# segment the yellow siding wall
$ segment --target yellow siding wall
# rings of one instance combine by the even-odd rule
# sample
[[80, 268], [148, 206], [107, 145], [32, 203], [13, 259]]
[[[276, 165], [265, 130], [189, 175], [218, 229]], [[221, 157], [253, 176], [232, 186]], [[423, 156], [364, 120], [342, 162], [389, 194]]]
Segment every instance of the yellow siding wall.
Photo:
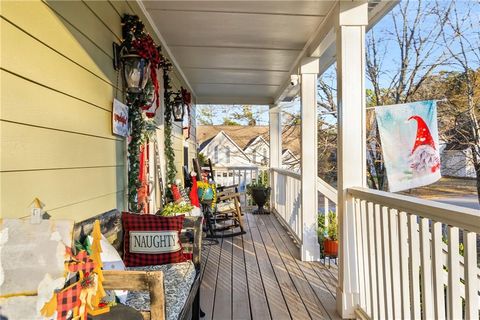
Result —
[[[70, 218], [81, 220], [115, 208], [123, 210], [126, 190], [125, 141], [111, 134], [111, 111], [113, 98], [122, 99], [121, 79], [112, 66], [112, 42], [120, 43], [121, 33], [120, 17], [125, 13], [141, 13], [135, 2], [113, 1], [1, 1], [1, 59], [0, 63], [1, 99], [0, 127], [1, 141], [0, 170], [0, 213], [2, 217], [22, 217], [28, 215], [27, 208], [33, 198], [38, 197], [47, 204], [47, 211], [55, 218]], [[183, 143], [180, 125], [174, 128], [175, 136], [175, 145], [179, 167], [183, 162]], [[172, 77], [176, 90], [181, 84], [176, 72]]]

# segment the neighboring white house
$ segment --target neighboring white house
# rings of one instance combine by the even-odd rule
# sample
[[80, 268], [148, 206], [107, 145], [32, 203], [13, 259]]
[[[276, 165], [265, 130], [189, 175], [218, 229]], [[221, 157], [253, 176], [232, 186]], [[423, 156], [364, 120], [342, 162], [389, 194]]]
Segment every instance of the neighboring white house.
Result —
[[[210, 158], [215, 167], [233, 167], [237, 166], [267, 167], [269, 164], [269, 144], [263, 135], [269, 132], [265, 128], [260, 126], [256, 127], [231, 126], [225, 127], [217, 127], [216, 131], [213, 126], [199, 126], [197, 130], [199, 138], [199, 153], [202, 153], [206, 158]], [[290, 149], [285, 148], [282, 153], [282, 162], [285, 169], [298, 170], [300, 165], [298, 157]]]
[[457, 177], [464, 178], [475, 178], [476, 174], [473, 162], [472, 157], [471, 149], [467, 148], [463, 150], [457, 149], [450, 149], [444, 148], [441, 151], [441, 172], [443, 176]]
[[[269, 144], [264, 136], [268, 133], [268, 128], [261, 126], [252, 127], [240, 126], [199, 126], [197, 129], [197, 139], [200, 144], [199, 151], [205, 158], [211, 159], [215, 172], [214, 176], [215, 182], [221, 185], [238, 185], [241, 192], [245, 191], [245, 186], [258, 177], [261, 171], [267, 170], [269, 163]], [[299, 160], [295, 154], [287, 148], [282, 152], [282, 168], [299, 171], [300, 165]]]
[[269, 145], [267, 141], [261, 136], [257, 136], [250, 141], [244, 149], [245, 153], [250, 157], [251, 163], [259, 165], [264, 166], [268, 165], [269, 155]]
[[236, 144], [224, 131], [221, 131], [210, 139], [207, 140], [200, 143], [199, 152], [203, 154], [207, 158], [211, 159], [212, 163], [216, 166], [252, 166], [251, 158], [243, 151], [241, 147]]

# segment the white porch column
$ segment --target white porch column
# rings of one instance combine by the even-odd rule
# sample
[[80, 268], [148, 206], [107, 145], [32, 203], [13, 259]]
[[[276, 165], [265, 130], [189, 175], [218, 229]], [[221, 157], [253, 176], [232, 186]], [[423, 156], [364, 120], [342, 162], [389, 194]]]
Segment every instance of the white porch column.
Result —
[[277, 105], [273, 105], [275, 106], [270, 106], [269, 113], [269, 135], [270, 139], [269, 143], [270, 147], [270, 152], [269, 159], [271, 168], [277, 168], [281, 167], [282, 161], [282, 133], [281, 112], [281, 108]]
[[[281, 114], [281, 110], [280, 106], [276, 105], [271, 105], [269, 111], [269, 145], [270, 149], [269, 153], [269, 164], [270, 168], [280, 168], [282, 164], [282, 129]], [[270, 171], [270, 185], [271, 189], [270, 200], [270, 206], [275, 209], [275, 202], [276, 192], [275, 187], [274, 175], [272, 171]]]
[[319, 58], [305, 58], [302, 62], [300, 67], [301, 79], [301, 191], [301, 221], [303, 238], [302, 239], [301, 256], [303, 261], [320, 261], [320, 251], [318, 242], [317, 231], [318, 198], [317, 189], [317, 145], [317, 78], [319, 70]]
[[340, 1], [338, 21], [336, 27], [336, 43], [338, 106], [338, 201], [337, 209], [339, 228], [339, 278], [337, 290], [337, 310], [343, 318], [355, 318], [354, 312], [359, 300], [358, 276], [356, 267], [357, 261], [355, 246], [355, 228], [354, 205], [352, 200], [346, 192], [347, 188], [355, 186], [366, 186], [365, 93], [365, 27], [368, 23], [368, 5], [366, 1], [354, 1], [346, 2]]

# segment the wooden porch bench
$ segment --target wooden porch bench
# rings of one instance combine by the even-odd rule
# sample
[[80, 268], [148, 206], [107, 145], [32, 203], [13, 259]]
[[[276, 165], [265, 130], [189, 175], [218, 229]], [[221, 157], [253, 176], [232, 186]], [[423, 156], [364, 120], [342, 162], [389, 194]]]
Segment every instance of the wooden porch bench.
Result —
[[[167, 319], [166, 304], [166, 289], [173, 290], [165, 287], [168, 283], [165, 278], [166, 274], [160, 270], [147, 271], [127, 270], [123, 271], [111, 270], [104, 270], [104, 289], [111, 290], [147, 291], [150, 303], [148, 310], [140, 310], [144, 319], [159, 320]], [[202, 227], [202, 217], [185, 217], [184, 224], [180, 238], [184, 249], [190, 247], [192, 251], [192, 260], [195, 270], [195, 277], [189, 291], [188, 296], [179, 314], [177, 319], [199, 319], [200, 313], [201, 251]], [[85, 235], [90, 234], [93, 227], [93, 223], [96, 219], [100, 220], [101, 229], [102, 233], [122, 256], [123, 254], [123, 230], [121, 220], [121, 213], [117, 211], [111, 211], [78, 223], [75, 225], [74, 239], [80, 239]]]

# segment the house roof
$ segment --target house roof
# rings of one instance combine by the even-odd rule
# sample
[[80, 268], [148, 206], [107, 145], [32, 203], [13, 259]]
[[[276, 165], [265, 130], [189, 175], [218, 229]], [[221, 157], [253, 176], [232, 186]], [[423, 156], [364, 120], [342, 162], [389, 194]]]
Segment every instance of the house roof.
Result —
[[260, 140], [261, 140], [268, 145], [269, 144], [262, 135], [259, 135], [259, 136], [252, 138], [247, 144], [244, 148], [245, 151], [247, 148], [255, 143], [255, 141]]
[[200, 144], [199, 150], [202, 150], [213, 141], [216, 137], [220, 135], [224, 135], [229, 141], [231, 141], [234, 146], [238, 149], [241, 154], [245, 156], [247, 160], [250, 160], [250, 158], [236, 142], [227, 134], [222, 130], [221, 131], [217, 133], [212, 137], [206, 140]]
[[246, 147], [256, 138], [260, 135], [265, 135], [268, 137], [269, 126], [205, 126], [203, 125], [196, 128], [197, 140], [200, 146], [200, 151], [207, 144], [203, 144], [210, 140], [222, 131], [230, 137], [242, 150]]
[[[208, 126], [202, 125], [197, 127], [197, 139], [200, 146], [198, 150], [202, 150], [217, 134], [222, 131], [228, 136], [243, 150], [255, 140], [259, 135], [268, 142], [269, 140], [269, 126], [214, 126], [212, 125]], [[299, 155], [301, 150], [300, 139], [300, 126], [290, 126], [284, 128], [282, 136], [283, 148], [287, 148], [295, 155]]]

